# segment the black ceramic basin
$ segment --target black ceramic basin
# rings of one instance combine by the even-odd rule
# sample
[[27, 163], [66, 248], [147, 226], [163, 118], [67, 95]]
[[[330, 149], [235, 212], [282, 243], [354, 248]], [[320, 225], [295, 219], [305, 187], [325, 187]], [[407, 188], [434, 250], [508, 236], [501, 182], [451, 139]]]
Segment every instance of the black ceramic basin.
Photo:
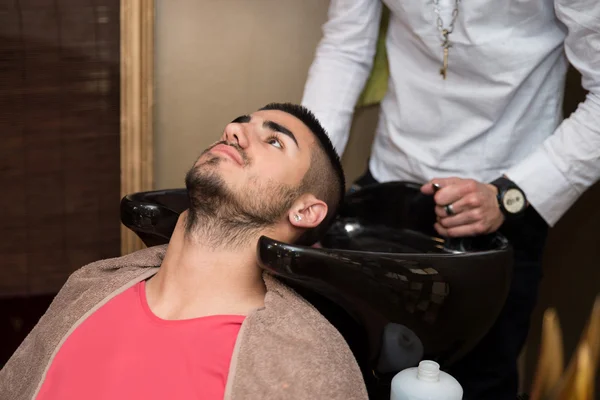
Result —
[[[258, 254], [262, 267], [293, 286], [319, 309], [346, 337], [365, 374], [388, 375], [415, 364], [422, 358], [434, 359], [446, 368], [475, 346], [491, 326], [500, 311], [508, 293], [512, 267], [512, 250], [505, 238], [499, 234], [447, 242], [433, 231], [434, 216], [432, 198], [421, 194], [417, 183], [393, 182], [370, 186], [348, 195], [336, 221], [321, 242], [323, 248], [288, 245], [263, 236], [259, 241]], [[149, 246], [167, 243], [180, 213], [187, 208], [188, 200], [185, 188], [134, 194], [123, 198], [121, 205], [121, 220]]]
[[120, 204], [121, 222], [128, 228], [135, 232], [145, 245], [149, 247], [168, 243], [177, 222], [179, 215], [189, 207], [189, 202], [186, 189], [171, 189], [164, 190], [134, 193], [126, 196], [122, 199]]

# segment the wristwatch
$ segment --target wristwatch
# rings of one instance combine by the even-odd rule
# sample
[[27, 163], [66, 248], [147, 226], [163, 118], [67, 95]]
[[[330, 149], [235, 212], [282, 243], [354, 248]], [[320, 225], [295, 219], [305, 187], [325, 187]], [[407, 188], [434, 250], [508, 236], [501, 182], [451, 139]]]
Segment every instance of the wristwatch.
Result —
[[498, 189], [498, 194], [497, 198], [500, 209], [506, 219], [511, 220], [521, 217], [524, 213], [527, 206], [527, 200], [523, 191], [513, 182], [505, 177], [501, 177], [490, 183]]

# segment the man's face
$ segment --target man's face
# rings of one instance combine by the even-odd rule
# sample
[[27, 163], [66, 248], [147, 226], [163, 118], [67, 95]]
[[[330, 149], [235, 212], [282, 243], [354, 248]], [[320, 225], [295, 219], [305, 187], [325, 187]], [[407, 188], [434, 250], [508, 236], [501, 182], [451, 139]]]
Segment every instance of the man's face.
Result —
[[[295, 199], [300, 195], [299, 191], [304, 175], [309, 169], [311, 157], [311, 149], [315, 139], [312, 133], [300, 120], [285, 112], [276, 110], [257, 111], [249, 116], [239, 117], [226, 126], [220, 141], [213, 145], [203, 152], [186, 177], [186, 184], [192, 198], [192, 212], [196, 201], [196, 208], [208, 212], [216, 213], [221, 212], [221, 216], [227, 218], [243, 217], [241, 223], [263, 225], [274, 223], [286, 214]], [[224, 207], [230, 211], [227, 216], [223, 216]]]

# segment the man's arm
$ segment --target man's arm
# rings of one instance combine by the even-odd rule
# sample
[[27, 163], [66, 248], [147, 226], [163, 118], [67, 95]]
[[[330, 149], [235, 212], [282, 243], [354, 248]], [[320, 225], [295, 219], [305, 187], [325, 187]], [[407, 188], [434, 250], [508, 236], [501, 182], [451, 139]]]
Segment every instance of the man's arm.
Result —
[[[550, 226], [554, 225], [581, 195], [600, 178], [600, 3], [596, 0], [555, 0], [556, 15], [566, 26], [568, 30], [564, 45], [567, 57], [573, 66], [581, 73], [583, 87], [589, 91], [586, 99], [570, 117], [564, 120], [554, 133], [542, 145], [523, 161], [506, 171], [505, 175], [524, 191], [528, 201]], [[443, 236], [456, 237], [489, 233], [497, 230], [504, 220], [496, 198], [496, 189], [491, 185], [468, 179], [449, 178], [432, 180], [443, 188], [435, 194], [437, 221], [435, 228]], [[425, 194], [434, 194], [431, 182], [421, 188]], [[449, 215], [444, 205], [452, 204], [455, 215]]]
[[582, 74], [582, 85], [589, 92], [586, 99], [570, 117], [562, 122], [553, 135], [546, 140], [542, 146], [522, 162], [507, 171], [506, 175], [526, 193], [529, 202], [552, 227], [586, 189], [594, 184], [600, 177], [600, 2], [593, 0], [574, 1], [570, 0], [555, 0], [555, 10], [559, 20], [566, 25], [568, 32], [565, 42], [565, 50], [570, 63]]
[[316, 55], [308, 75], [303, 97], [302, 104], [313, 111], [327, 131], [337, 151], [341, 156], [347, 143], [355, 105], [369, 75], [372, 67], [379, 32], [382, 4], [380, 0], [331, 0], [327, 21], [323, 27], [324, 35], [316, 51]]

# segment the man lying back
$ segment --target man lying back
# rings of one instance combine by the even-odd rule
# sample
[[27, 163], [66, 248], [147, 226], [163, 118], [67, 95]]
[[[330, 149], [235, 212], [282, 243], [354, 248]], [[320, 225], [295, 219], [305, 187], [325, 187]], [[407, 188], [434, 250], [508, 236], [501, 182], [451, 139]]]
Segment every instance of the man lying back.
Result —
[[99, 261], [74, 272], [41, 319], [0, 373], [0, 398], [13, 400], [130, 399], [367, 399], [361, 372], [344, 339], [309, 303], [272, 276], [262, 273], [257, 264], [257, 240], [262, 234], [284, 242], [311, 244], [326, 230], [344, 194], [344, 178], [340, 162], [323, 128], [310, 112], [298, 105], [272, 104], [250, 115], [238, 117], [226, 127], [220, 141], [202, 153], [185, 178], [191, 207], [181, 215], [168, 245], [149, 248], [120, 258]]

